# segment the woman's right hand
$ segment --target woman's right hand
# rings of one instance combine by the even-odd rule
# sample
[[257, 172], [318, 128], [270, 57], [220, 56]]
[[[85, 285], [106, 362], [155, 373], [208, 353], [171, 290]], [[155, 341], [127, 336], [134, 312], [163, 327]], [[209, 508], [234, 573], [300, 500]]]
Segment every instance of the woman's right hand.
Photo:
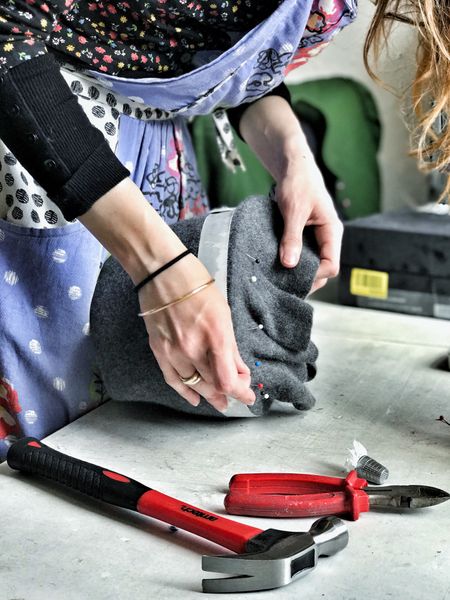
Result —
[[[148, 333], [150, 346], [167, 383], [192, 405], [199, 405], [201, 395], [220, 412], [227, 408], [227, 396], [231, 396], [247, 405], [252, 405], [256, 397], [250, 386], [250, 371], [241, 358], [235, 340], [229, 306], [217, 287], [213, 284], [190, 298], [158, 313], [144, 318]], [[139, 294], [142, 311], [149, 310], [179, 297], [210, 280], [210, 275], [200, 261], [193, 255], [188, 255], [142, 288]], [[186, 378], [192, 376], [196, 371], [202, 376], [202, 381], [191, 387], [181, 382], [181, 377]]]
[[[250, 386], [250, 372], [240, 356], [235, 339], [229, 306], [214, 284], [197, 294], [174, 306], [145, 318], [151, 348], [168, 384], [192, 405], [198, 405], [201, 396], [221, 412], [227, 407], [227, 395], [249, 405], [255, 401], [255, 395]], [[185, 248], [173, 231], [159, 216], [132, 181], [128, 177], [98, 200], [79, 220], [84, 224], [123, 266], [135, 284], [182, 252]], [[193, 255], [188, 255], [141, 288], [139, 295], [142, 312], [176, 299], [210, 280], [210, 275], [201, 262]], [[190, 377], [197, 370], [204, 380], [192, 387], [183, 384], [179, 377]]]

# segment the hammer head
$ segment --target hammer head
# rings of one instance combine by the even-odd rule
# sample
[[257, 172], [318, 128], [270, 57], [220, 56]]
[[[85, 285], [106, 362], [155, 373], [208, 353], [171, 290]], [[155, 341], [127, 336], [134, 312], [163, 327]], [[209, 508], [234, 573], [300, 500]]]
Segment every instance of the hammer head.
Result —
[[273, 529], [269, 529], [249, 540], [246, 553], [234, 555], [202, 556], [202, 567], [204, 571], [235, 575], [233, 577], [217, 579], [206, 579], [202, 581], [203, 591], [211, 593], [226, 593], [267, 590], [284, 586], [310, 572], [317, 564], [320, 555], [331, 556], [345, 547], [348, 542], [348, 532], [345, 523], [336, 517], [323, 517], [315, 522], [308, 532], [289, 532]]

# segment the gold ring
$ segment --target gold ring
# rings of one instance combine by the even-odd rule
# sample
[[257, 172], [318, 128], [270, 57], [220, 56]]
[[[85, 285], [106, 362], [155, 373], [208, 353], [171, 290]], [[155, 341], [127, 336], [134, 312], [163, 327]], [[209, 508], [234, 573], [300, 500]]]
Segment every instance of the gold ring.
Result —
[[194, 386], [199, 383], [202, 379], [201, 375], [199, 374], [197, 370], [189, 377], [184, 378], [180, 376], [180, 379], [183, 384], [190, 386]]

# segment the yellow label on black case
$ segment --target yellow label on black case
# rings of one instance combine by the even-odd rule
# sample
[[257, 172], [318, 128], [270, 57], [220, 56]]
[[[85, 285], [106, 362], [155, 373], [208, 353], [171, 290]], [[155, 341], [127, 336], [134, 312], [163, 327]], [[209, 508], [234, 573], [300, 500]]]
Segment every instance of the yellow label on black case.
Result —
[[371, 298], [388, 299], [389, 281], [389, 273], [366, 269], [353, 268], [351, 272], [350, 283], [350, 293], [354, 295], [370, 297]]

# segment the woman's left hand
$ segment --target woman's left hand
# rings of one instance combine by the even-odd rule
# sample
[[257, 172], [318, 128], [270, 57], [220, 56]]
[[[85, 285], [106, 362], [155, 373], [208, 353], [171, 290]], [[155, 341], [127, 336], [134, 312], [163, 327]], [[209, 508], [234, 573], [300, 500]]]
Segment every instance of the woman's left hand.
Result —
[[280, 260], [285, 267], [291, 268], [297, 265], [301, 257], [303, 228], [307, 225], [314, 226], [320, 254], [320, 265], [310, 293], [324, 286], [329, 278], [337, 276], [339, 272], [339, 264], [343, 227], [334, 207], [333, 201], [326, 188], [321, 174], [312, 156], [300, 154], [297, 159], [293, 158], [285, 172], [278, 182], [276, 189], [276, 199], [284, 220], [284, 231], [280, 246]]
[[320, 255], [320, 264], [311, 292], [326, 284], [327, 279], [338, 274], [343, 227], [338, 217], [331, 198], [326, 189], [323, 179], [299, 122], [288, 102], [280, 96], [268, 96], [253, 103], [244, 113], [240, 122], [240, 132], [245, 139], [277, 182], [276, 196], [284, 221], [284, 232], [280, 247], [280, 258], [283, 265], [292, 268], [301, 260], [302, 236], [304, 225], [314, 225]]

